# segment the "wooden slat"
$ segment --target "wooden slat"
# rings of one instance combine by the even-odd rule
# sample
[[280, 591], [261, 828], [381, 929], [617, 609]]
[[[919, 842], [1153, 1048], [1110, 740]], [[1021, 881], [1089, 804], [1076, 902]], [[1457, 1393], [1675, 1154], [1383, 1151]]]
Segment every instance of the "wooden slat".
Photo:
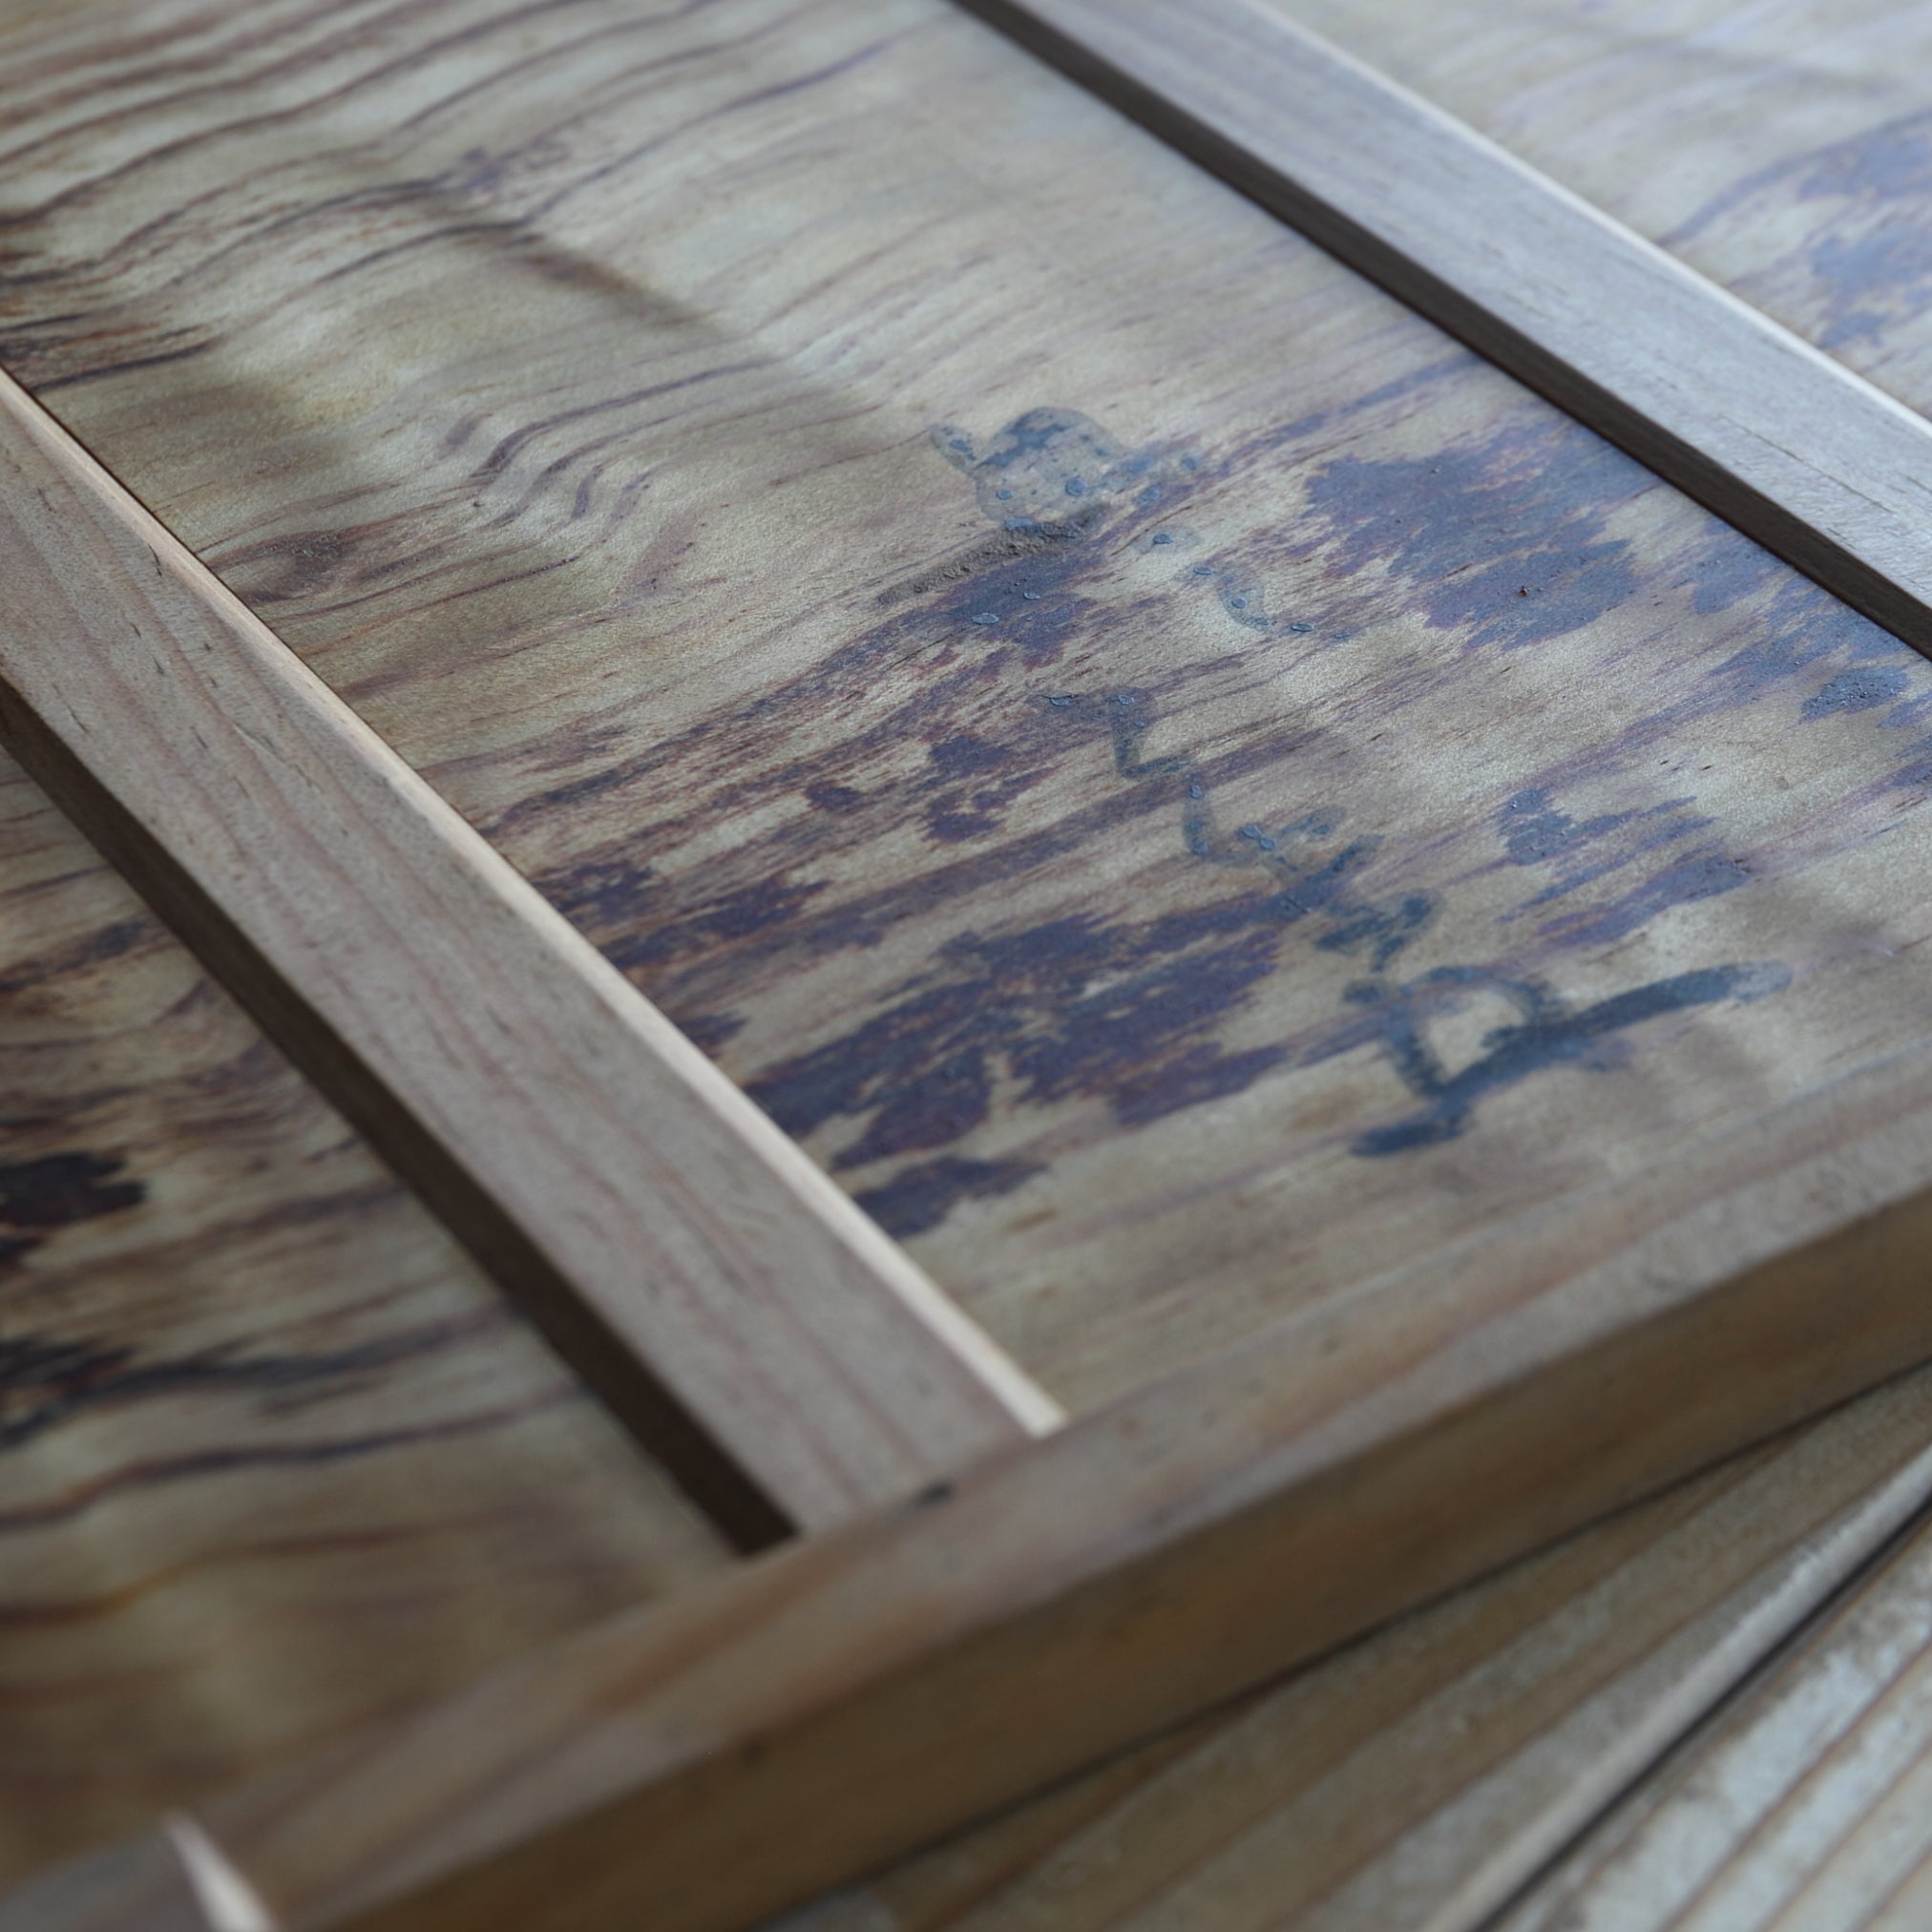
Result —
[[1621, 446], [1853, 605], [1922, 649], [1932, 650], [1932, 431], [1920, 415], [1478, 134], [1254, 0], [967, 0], [973, 10], [1010, 32]]
[[787, 1919], [781, 1932], [1165, 1932], [1196, 1926], [1229, 1932], [1473, 1932], [1844, 1586], [1932, 1500], [1932, 1371], [1922, 1371], [1601, 1523], [1226, 1708]]
[[[1707, 1460], [1747, 1429], [1820, 1405], [1932, 1343], [1923, 1265], [1932, 1212], [1916, 1174], [1932, 1144], [1932, 1054], [1920, 1052], [1518, 1229], [1175, 1377], [880, 1518], [802, 1542], [511, 1670], [451, 1702], [203, 1810], [206, 1836], [286, 1925], [389, 1932], [590, 1932], [640, 1913], [660, 1932], [743, 1925], [1228, 1694]], [[1435, 1313], [1432, 1337], [1399, 1314], [1419, 1299]]]
[[613, 1352], [655, 1380], [787, 1516], [822, 1524], [1053, 1423], [1057, 1410], [786, 1138], [28, 397], [0, 384], [0, 546], [10, 602], [0, 625], [0, 712], [23, 759], [425, 1190], [489, 1266], [512, 1277], [587, 1372], [609, 1387]]
[[1555, 0], [1288, 0], [1282, 10], [1450, 112], [1922, 412], [1932, 406], [1932, 307], [1925, 303], [1928, 215], [1925, 177], [1932, 12], [1888, 0], [1679, 0], [1662, 32], [1651, 0], [1608, 0], [1584, 8]]

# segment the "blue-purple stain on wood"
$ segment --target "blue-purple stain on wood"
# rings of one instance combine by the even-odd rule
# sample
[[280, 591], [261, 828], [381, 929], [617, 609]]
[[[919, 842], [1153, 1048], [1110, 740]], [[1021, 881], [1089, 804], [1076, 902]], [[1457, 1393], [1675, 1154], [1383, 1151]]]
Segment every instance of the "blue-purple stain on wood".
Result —
[[1583, 889], [1621, 866], [1676, 845], [1708, 830], [1713, 821], [1696, 812], [1690, 796], [1674, 797], [1642, 808], [1601, 814], [1580, 821], [1562, 808], [1549, 788], [1532, 787], [1510, 796], [1498, 814], [1497, 829], [1511, 865], [1544, 865], [1557, 874], [1555, 882], [1532, 894], [1512, 917], [1520, 917]]
[[1733, 279], [1739, 292], [1777, 312], [1821, 347], [1858, 359], [1887, 349], [1894, 332], [1911, 329], [1932, 300], [1932, 113], [1921, 111], [1895, 117], [1841, 139], [1765, 165], [1718, 194], [1665, 239], [1668, 246], [1692, 250], [1721, 241], [1728, 258], [1755, 261], [1751, 271]]
[[[1218, 550], [1199, 532], [1214, 494], [1270, 459], [1278, 435], [1211, 457], [1170, 443], [1137, 448], [1075, 410], [1033, 409], [986, 439], [948, 424], [930, 440], [972, 484], [991, 536], [877, 593], [849, 642], [786, 687], [663, 749], [666, 772], [709, 746], [756, 746], [709, 795], [720, 812], [754, 809], [788, 792], [805, 807], [764, 842], [672, 881], [626, 850], [607, 849], [538, 882], [711, 1051], [740, 1036], [750, 979], [884, 942], [906, 919], [1082, 863], [1150, 822], [1199, 869], [1208, 890], [1184, 906], [1092, 908], [956, 931], [829, 1040], [733, 1070], [779, 1124], [812, 1145], [892, 1232], [935, 1228], [959, 1202], [1012, 1193], [1044, 1165], [974, 1144], [990, 1121], [1075, 1100], [1100, 1103], [1117, 1130], [1132, 1130], [1348, 1052], [1376, 1052], [1421, 1107], [1356, 1129], [1346, 1144], [1359, 1159], [1382, 1159], [1468, 1132], [1484, 1100], [1541, 1075], [1614, 1069], [1649, 1020], [1775, 993], [1791, 976], [1778, 962], [1718, 960], [1578, 1003], [1519, 958], [1441, 959], [1404, 978], [1405, 956], [1438, 927], [1452, 883], [1384, 889], [1370, 879], [1415, 866], [1388, 832], [1354, 829], [1375, 808], [1378, 772], [1316, 757], [1323, 732], [1292, 706], [1241, 741], [1189, 748], [1180, 738], [1204, 664], [1136, 654], [1137, 682], [1095, 676], [1169, 614], [1226, 617], [1229, 582], [1255, 588], [1232, 648], [1315, 660], [1374, 633], [1394, 603], [1449, 640], [1449, 655], [1410, 674], [1423, 692], [1472, 653], [1513, 654], [1582, 633], [1635, 594], [1639, 577], [1614, 517], [1658, 485], [1644, 471], [1575, 425], [1544, 410], [1418, 456], [1331, 455], [1308, 468], [1300, 514]], [[1504, 864], [1535, 875], [1500, 925], [1527, 927], [1541, 959], [1637, 934], [1664, 912], [1739, 891], [1755, 873], [1688, 788], [1607, 813], [1566, 810], [1546, 774], [1531, 770], [1487, 814]], [[1771, 620], [1596, 751], [1570, 757], [1564, 787], [1624, 769], [1667, 728], [1797, 691], [1794, 724], [1876, 708], [1907, 691], [1895, 643], [1712, 520], [1685, 569], [1689, 598], [1699, 614], [1762, 606]], [[1224, 1038], [1269, 980], [1312, 955], [1341, 956], [1360, 968], [1329, 1020], [1259, 1044]], [[935, 850], [931, 871], [832, 892], [827, 863], [903, 826]], [[1518, 1012], [1453, 1073], [1427, 1044], [1430, 1024], [1480, 985]], [[1086, 747], [1104, 750], [1103, 776], [1071, 811], [1029, 805]], [[787, 719], [830, 708], [850, 716], [848, 734], [806, 758], [785, 756]], [[1124, 556], [1162, 566], [1151, 588], [1122, 590]], [[1256, 780], [1283, 788], [1277, 810], [1252, 814]], [[1299, 596], [1268, 596], [1274, 576], [1300, 583]]]
[[1338, 456], [1324, 464], [1309, 484], [1308, 506], [1344, 574], [1378, 565], [1413, 588], [1432, 627], [1463, 631], [1470, 648], [1539, 643], [1589, 625], [1632, 594], [1637, 582], [1628, 541], [1605, 535], [1607, 517], [1618, 505], [1651, 485], [1648, 473], [1609, 446], [1551, 416], [1506, 427], [1480, 441], [1413, 458]]

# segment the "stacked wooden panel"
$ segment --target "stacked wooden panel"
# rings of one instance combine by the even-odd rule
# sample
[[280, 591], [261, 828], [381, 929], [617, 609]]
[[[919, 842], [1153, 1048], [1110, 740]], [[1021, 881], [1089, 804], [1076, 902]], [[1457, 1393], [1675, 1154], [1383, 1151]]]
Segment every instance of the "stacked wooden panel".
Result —
[[[288, 1924], [598, 1924], [648, 1899], [657, 1923], [737, 1923], [1330, 1644], [1924, 1354], [1925, 1043], [1919, 1021], [1923, 664], [1905, 645], [983, 25], [935, 5], [499, 8], [15, 9], [10, 13], [4, 362], [36, 400], [11, 404], [10, 562], [32, 593], [0, 643], [21, 750], [651, 1445], [741, 1538], [861, 1516], [287, 1772], [289, 1734], [232, 1730], [215, 1770], [270, 1774], [176, 1834], [22, 1896], [21, 1924], [231, 1903]], [[1517, 1569], [825, 1913], [935, 1923], [962, 1912], [1243, 1914], [1295, 1861], [1308, 1923], [1487, 1911], [1913, 1512], [1923, 1396], [1912, 1382]], [[1882, 455], [1845, 521], [1846, 461], [1755, 421], [1744, 455], [1589, 370], [1562, 337], [1521, 368], [1865, 607], [1915, 636], [1917, 420], [1692, 279], [1657, 284], [1748, 344]], [[724, 1561], [652, 1489], [647, 1584]], [[1474, 277], [1437, 262], [1410, 293], [1505, 359], [1526, 335], [1470, 324]], [[1179, 15], [1065, 4], [1036, 15], [1161, 36]], [[503, 1654], [479, 1639], [415, 1685], [426, 1696]], [[528, 1635], [592, 1622], [590, 1591], [537, 1606]], [[219, 1339], [182, 1360], [257, 1358], [199, 1299]], [[1124, 1832], [1128, 1867], [1060, 1889]], [[1361, 1795], [1402, 1774], [1406, 1797], [1370, 1824]], [[120, 1140], [80, 1180], [126, 1187]], [[338, 1731], [403, 1692], [331, 1702]]]

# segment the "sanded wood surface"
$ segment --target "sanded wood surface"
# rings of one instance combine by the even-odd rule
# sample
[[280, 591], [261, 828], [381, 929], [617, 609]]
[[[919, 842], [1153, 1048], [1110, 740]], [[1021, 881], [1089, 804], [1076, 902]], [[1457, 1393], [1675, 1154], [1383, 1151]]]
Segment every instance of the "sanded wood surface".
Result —
[[[10, 226], [4, 353], [392, 739], [1064, 1396], [1090, 1402], [1295, 1307], [1331, 1303], [1452, 1237], [1569, 1197], [1577, 1212], [1526, 1267], [1627, 1317], [1646, 1295], [1701, 1292], [1785, 1244], [1841, 1238], [1771, 1283], [1738, 1384], [1719, 1396], [1628, 1367], [1675, 1427], [1640, 1468], [1612, 1444], [1588, 1507], [1828, 1393], [1913, 1340], [1922, 930], [1899, 886], [1922, 872], [1909, 720], [1928, 686], [1918, 661], [981, 30], [927, 6], [715, 6], [674, 17], [614, 8], [85, 10], [10, 16], [5, 88], [25, 209]], [[1310, 1402], [1342, 1400], [1432, 1342], [1440, 1275], [1366, 1296], [1369, 1346], [1316, 1397], [1320, 1324], [1270, 1361]], [[1605, 1416], [1570, 1385], [1534, 1413], [1556, 1486]], [[1684, 1193], [1662, 1217], [1589, 1197], [1649, 1159], [1682, 1163]], [[1136, 1710], [1108, 1710], [1084, 1743], [1206, 1693], [1167, 1654]], [[1361, 1600], [1206, 1668], [1236, 1675], [1368, 1614]], [[984, 1799], [908, 1779], [881, 1796], [882, 1832]], [[1382, 1606], [1451, 1574], [1435, 1524], [1376, 1587]], [[1684, 1152], [1722, 1129], [1754, 1148], [1688, 1233], [1711, 1173]], [[1482, 1562], [1561, 1521], [1561, 1504], [1513, 1496]], [[1452, 1292], [1469, 1356], [1534, 1354]], [[1796, 1177], [1808, 1225], [1759, 1218]], [[1251, 1603], [1280, 1602], [1280, 1574], [1241, 1571]], [[808, 1754], [793, 1794], [837, 1781]], [[1075, 1669], [1066, 1702], [1106, 1701]]]
[[5, 15], [11, 267], [0, 294], [2, 356], [1060, 1397], [1085, 1406], [1486, 1227], [1652, 1159], [1920, 1039], [1925, 994], [1918, 738], [1897, 728], [1932, 691], [1921, 661], [978, 23], [928, 0], [700, 7], [169, 8]]
[[830, 1521], [1053, 1422], [1056, 1410], [675, 1030], [28, 398], [0, 386], [0, 546], [11, 599], [0, 631], [0, 717], [68, 802], [296, 1040], [326, 1079], [359, 1066], [360, 1085], [336, 1078], [404, 1162], [433, 1175], [447, 1212], [490, 1264], [520, 1235], [553, 1281], [515, 1256], [504, 1267], [568, 1337], [584, 1312], [670, 1392], [781, 1510], [805, 1523]]
[[1185, 148], [1900, 636], [1932, 651], [1932, 547], [1924, 533], [1932, 496], [1932, 430], [1912, 410], [1479, 135], [1295, 24], [1262, 0], [986, 0], [976, 10]]
[[449, 1691], [537, 1644], [724, 1566], [729, 1553], [529, 1333], [463, 1254], [284, 1062], [26, 777], [0, 758], [0, 1887], [379, 1716]]
[[[1539, 1238], [1485, 1239], [1383, 1291], [1400, 1308], [1425, 1289], [1438, 1335], [1418, 1356], [1414, 1324], [1380, 1325], [1374, 1302], [1295, 1323], [934, 1489], [901, 1510], [797, 1543], [506, 1670], [456, 1698], [199, 1809], [197, 1822], [270, 1910], [295, 1926], [564, 1932], [643, 1912], [667, 1932], [744, 1925], [1213, 1703], [1711, 1459], [1749, 1413], [1800, 1415], [1871, 1376], [1871, 1363], [1924, 1344], [1929, 1313], [1902, 1261], [1932, 1238], [1923, 1195], [1909, 1189], [1890, 1207], [1867, 1191], [1871, 1138], [1900, 1153], [1932, 1133], [1920, 1067], [1855, 1081], [1812, 1115], [1817, 1156], [1795, 1185], [1782, 1136], [1767, 1173], [1761, 1130], [1603, 1193], [1594, 1213], [1626, 1243], [1620, 1268], [1565, 1269], [1577, 1214], [1552, 1212]], [[1868, 1283], [1855, 1321], [1828, 1306], [1831, 1285]], [[1699, 1270], [1734, 1271], [1754, 1249], [1765, 1258], [1719, 1294]]]
[[1932, 1381], [1922, 1373], [1451, 1597], [1227, 1712], [1203, 1719], [987, 1826], [787, 1919], [783, 1932], [1472, 1932], [1837, 1591], [1932, 1495]]

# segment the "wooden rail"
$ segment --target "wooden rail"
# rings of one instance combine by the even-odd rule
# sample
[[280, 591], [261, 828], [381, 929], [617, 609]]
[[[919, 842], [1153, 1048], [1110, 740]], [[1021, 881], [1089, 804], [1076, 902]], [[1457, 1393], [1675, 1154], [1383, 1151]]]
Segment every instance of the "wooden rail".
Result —
[[1915, 411], [1474, 131], [1255, 0], [964, 0], [964, 4], [1105, 97], [1916, 647], [1932, 652], [1932, 427]]
[[1059, 1410], [830, 1181], [200, 563], [12, 383], [0, 377], [0, 724], [10, 746], [327, 1091], [421, 1188], [485, 1264], [517, 1290], [585, 1374], [667, 1447], [747, 1535], [783, 1519], [821, 1526], [1056, 1423]]
[[[598, 1932], [635, 1919], [660, 1932], [726, 1932], [864, 1870], [1296, 1662], [1932, 1351], [1923, 1258], [1932, 1236], [1932, 1045], [1779, 1109], [1747, 1127], [1384, 1281], [886, 1512], [745, 1563], [733, 1573], [561, 1644], [419, 1715], [343, 1744], [202, 1810], [191, 1834], [203, 1872], [292, 1932]], [[0, 1932], [143, 1932], [185, 1880], [160, 1838], [56, 1873], [0, 1903]]]

